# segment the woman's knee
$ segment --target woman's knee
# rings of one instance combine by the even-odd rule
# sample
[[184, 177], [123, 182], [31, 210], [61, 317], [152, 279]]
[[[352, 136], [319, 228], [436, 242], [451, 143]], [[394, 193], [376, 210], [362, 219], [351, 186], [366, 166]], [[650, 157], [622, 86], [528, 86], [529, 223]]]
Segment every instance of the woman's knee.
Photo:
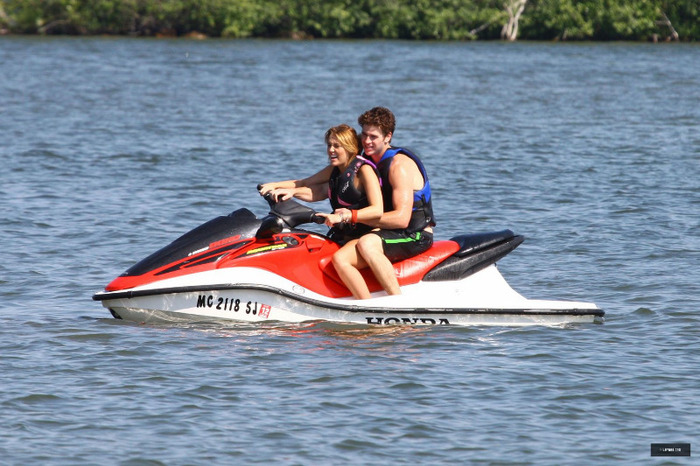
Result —
[[372, 234], [368, 234], [361, 237], [358, 242], [357, 247], [358, 252], [365, 258], [370, 258], [374, 254], [383, 254], [381, 239], [378, 235]]
[[336, 269], [342, 267], [347, 267], [351, 261], [348, 252], [343, 247], [341, 249], [335, 252], [332, 257], [332, 262]]
[[336, 267], [344, 262], [341, 251], [339, 250], [334, 253], [332, 257], [332, 262]]

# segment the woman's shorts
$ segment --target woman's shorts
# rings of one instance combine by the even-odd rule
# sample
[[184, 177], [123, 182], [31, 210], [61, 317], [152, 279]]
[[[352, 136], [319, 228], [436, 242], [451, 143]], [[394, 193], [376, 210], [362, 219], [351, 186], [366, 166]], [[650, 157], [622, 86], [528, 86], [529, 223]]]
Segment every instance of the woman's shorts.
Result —
[[383, 249], [384, 253], [391, 262], [397, 262], [417, 255], [425, 251], [431, 247], [433, 243], [433, 233], [424, 231], [421, 231], [409, 234], [404, 230], [380, 230], [376, 231], [372, 231], [371, 234], [376, 234], [382, 239]]

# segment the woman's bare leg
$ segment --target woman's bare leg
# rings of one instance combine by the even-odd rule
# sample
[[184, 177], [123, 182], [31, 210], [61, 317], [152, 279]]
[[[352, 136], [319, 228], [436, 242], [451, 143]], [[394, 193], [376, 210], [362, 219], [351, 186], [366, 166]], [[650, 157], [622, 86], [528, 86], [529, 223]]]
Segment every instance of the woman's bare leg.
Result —
[[367, 263], [358, 253], [356, 247], [359, 240], [352, 240], [346, 244], [334, 254], [332, 260], [337, 273], [356, 299], [366, 299], [371, 297], [370, 292], [364, 279], [359, 270], [367, 267]]
[[356, 249], [359, 257], [364, 260], [373, 272], [377, 280], [389, 295], [397, 295], [402, 293], [392, 264], [384, 253], [382, 243], [381, 237], [375, 234], [370, 233], [363, 236], [359, 239]]

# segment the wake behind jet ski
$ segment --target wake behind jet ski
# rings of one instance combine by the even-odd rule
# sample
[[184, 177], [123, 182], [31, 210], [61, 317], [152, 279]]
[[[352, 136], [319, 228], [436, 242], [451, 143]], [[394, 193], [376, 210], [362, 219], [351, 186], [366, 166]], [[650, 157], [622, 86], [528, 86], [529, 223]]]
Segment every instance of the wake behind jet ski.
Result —
[[372, 293], [372, 299], [354, 300], [333, 267], [332, 255], [340, 246], [324, 235], [297, 227], [304, 224], [324, 222], [314, 210], [292, 199], [277, 203], [267, 197], [271, 212], [260, 220], [250, 210], [242, 208], [204, 223], [133, 266], [92, 297], [101, 302], [114, 317], [137, 322], [164, 322], [223, 320], [254, 322], [275, 321], [289, 322], [326, 321], [376, 325], [550, 325], [602, 321], [604, 312], [592, 303], [526, 299], [511, 288], [500, 274], [495, 263], [516, 248], [525, 238], [508, 230], [476, 234], [466, 234], [435, 242], [429, 250], [393, 265], [403, 294], [388, 297], [368, 268], [362, 273]]

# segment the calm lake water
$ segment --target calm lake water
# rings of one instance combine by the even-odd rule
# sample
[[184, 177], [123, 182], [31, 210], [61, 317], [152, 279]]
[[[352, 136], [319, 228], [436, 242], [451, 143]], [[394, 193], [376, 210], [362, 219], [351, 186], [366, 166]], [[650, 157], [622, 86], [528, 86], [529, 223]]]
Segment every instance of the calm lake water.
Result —
[[[690, 464], [691, 458], [651, 458], [650, 443], [684, 442], [700, 448], [700, 46], [683, 44], [426, 43], [355, 41], [215, 41], [2, 37], [0, 41], [0, 341], [0, 464], [89, 464], [154, 465], [227, 464]], [[344, 122], [355, 125], [359, 113], [375, 105], [389, 106], [398, 116], [394, 142], [422, 153], [434, 186], [438, 240], [461, 233], [510, 228], [528, 240], [498, 265], [514, 288], [528, 297], [593, 301], [608, 312], [604, 324], [553, 328], [405, 328], [371, 329], [324, 324], [144, 326], [117, 321], [90, 296], [135, 262], [201, 222], [246, 205], [260, 216], [268, 210], [254, 189], [258, 182], [304, 176], [326, 164], [323, 134], [328, 127]]]

